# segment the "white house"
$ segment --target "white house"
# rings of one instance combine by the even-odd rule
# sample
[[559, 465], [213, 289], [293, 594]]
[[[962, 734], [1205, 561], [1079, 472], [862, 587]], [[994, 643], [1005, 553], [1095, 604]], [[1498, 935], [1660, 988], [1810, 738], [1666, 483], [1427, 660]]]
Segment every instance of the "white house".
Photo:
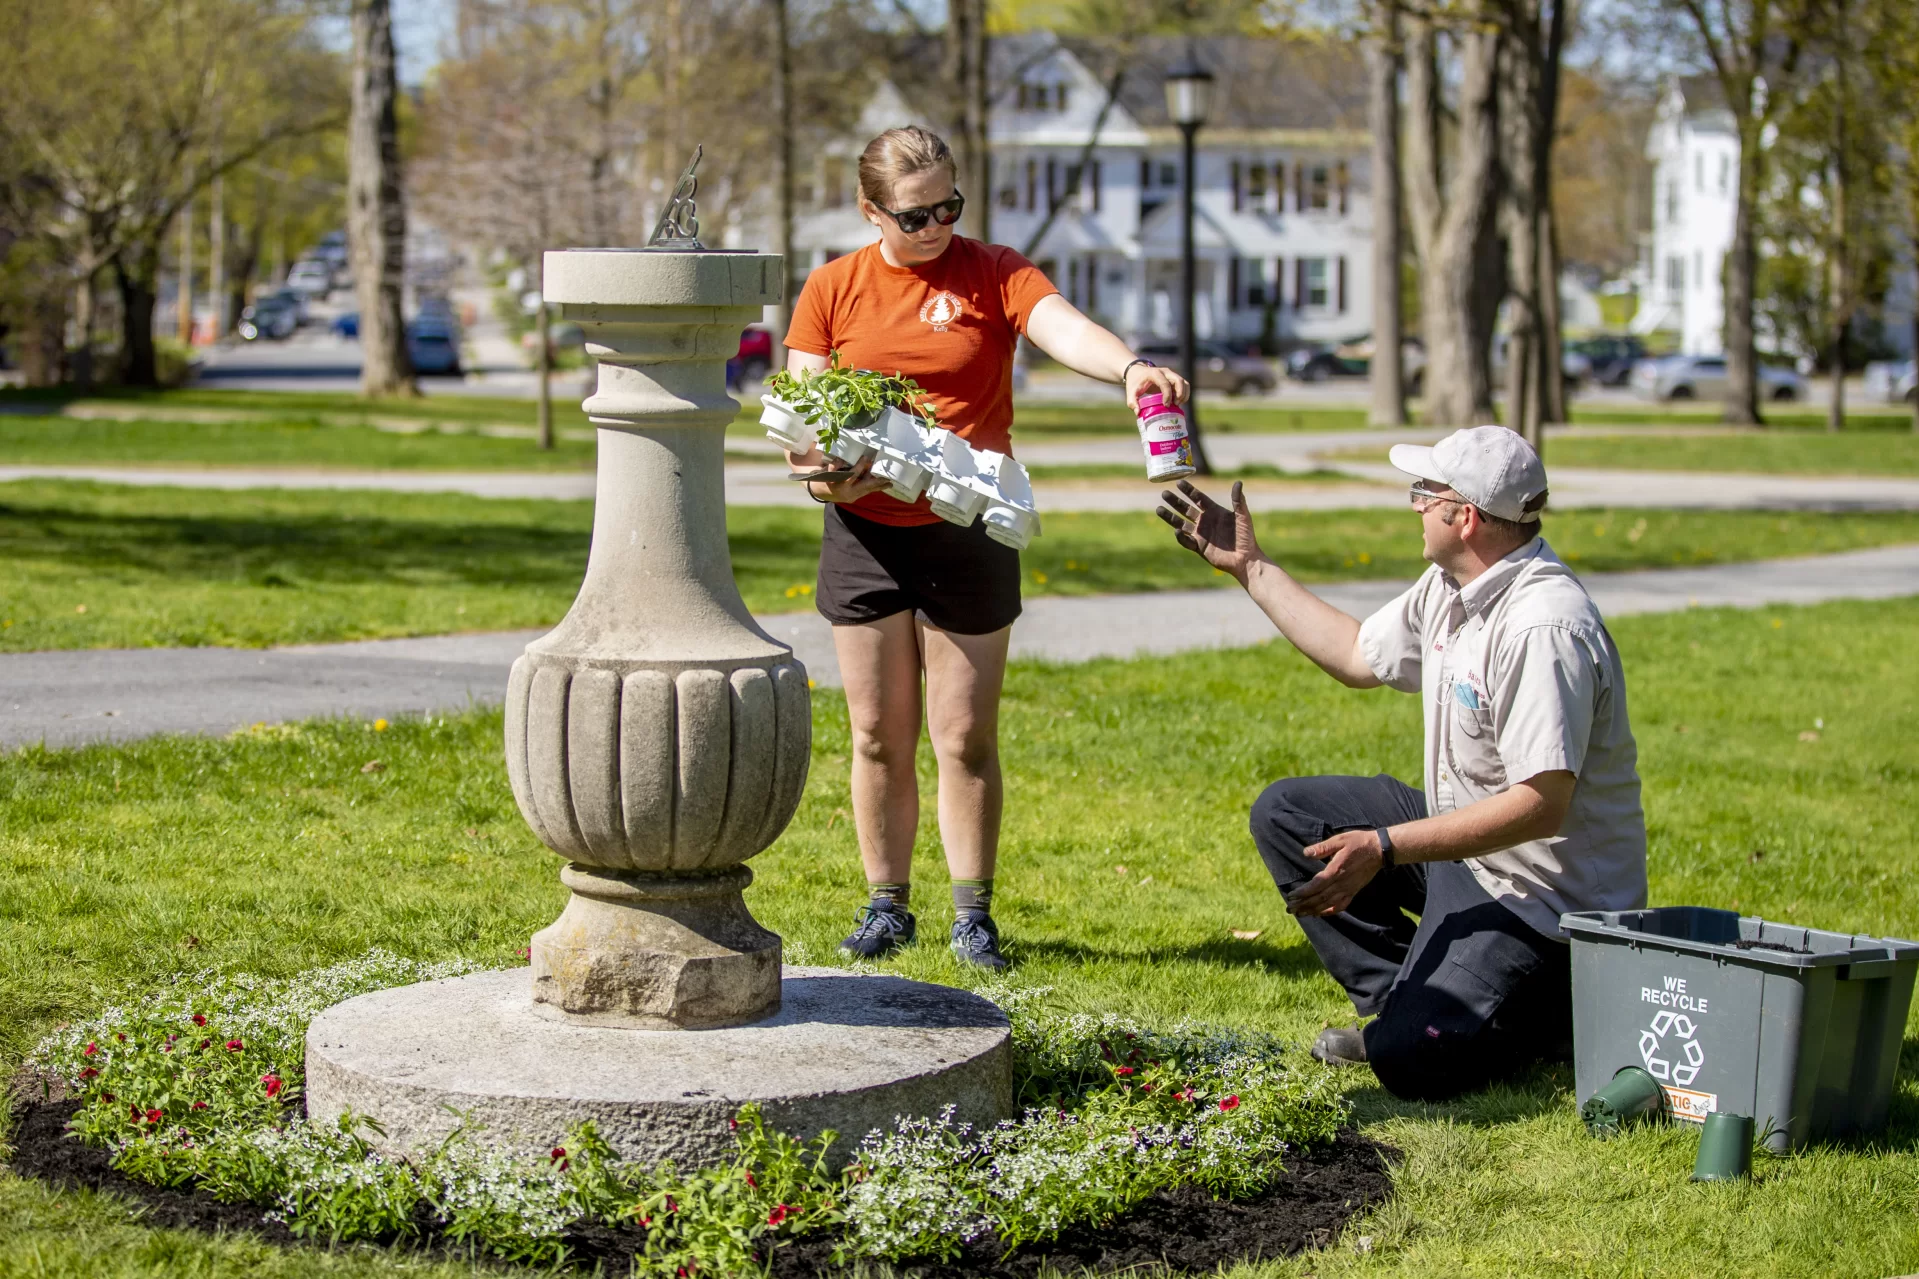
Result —
[[1721, 267], [1732, 240], [1736, 210], [1739, 146], [1735, 123], [1712, 77], [1674, 77], [1661, 101], [1648, 141], [1647, 155], [1653, 164], [1654, 211], [1642, 274], [1647, 285], [1631, 327], [1638, 334], [1670, 329], [1678, 333], [1681, 353], [1709, 355], [1723, 354], [1724, 304]]
[[[1682, 354], [1723, 354], [1724, 308], [1722, 266], [1734, 234], [1740, 146], [1734, 121], [1713, 76], [1675, 77], [1669, 84], [1648, 137], [1647, 156], [1654, 164], [1652, 228], [1639, 269], [1644, 286], [1631, 329], [1640, 335], [1662, 330], [1677, 332]], [[1895, 351], [1910, 352], [1914, 295], [1911, 248], [1901, 243], [1891, 289], [1879, 308], [1884, 334]], [[1760, 345], [1770, 342], [1762, 327]], [[1758, 250], [1763, 255], [1770, 247], [1762, 241]]]
[[[1363, 72], [1357, 54], [1346, 46], [1243, 38], [1198, 40], [1191, 48], [1217, 79], [1209, 123], [1199, 134], [1196, 224], [1198, 335], [1246, 344], [1262, 338], [1278, 346], [1357, 337], [1371, 331], [1371, 215]], [[997, 38], [992, 49], [995, 96], [989, 119], [994, 179], [991, 192], [965, 191], [969, 202], [991, 200], [991, 238], [1026, 250], [1076, 305], [1133, 338], [1174, 335], [1180, 266], [1180, 136], [1166, 113], [1162, 80], [1190, 48], [1186, 40], [1147, 41], [1130, 62], [1074, 195], [1071, 177], [1094, 131], [1108, 88], [1095, 73], [1096, 51], [1073, 38], [1034, 34]], [[801, 211], [794, 236], [802, 272], [877, 238], [855, 209], [857, 153], [870, 137], [891, 126], [932, 122], [917, 113], [896, 83], [886, 82], [866, 105], [856, 135], [829, 141], [797, 188]], [[1036, 246], [1030, 243], [1051, 212], [1053, 220]]]

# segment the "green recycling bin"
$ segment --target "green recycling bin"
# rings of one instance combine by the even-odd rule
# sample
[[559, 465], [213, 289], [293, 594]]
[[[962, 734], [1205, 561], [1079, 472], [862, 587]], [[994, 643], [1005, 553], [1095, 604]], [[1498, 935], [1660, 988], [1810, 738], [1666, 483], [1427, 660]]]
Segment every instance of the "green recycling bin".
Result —
[[1566, 913], [1560, 920], [1571, 941], [1577, 1103], [1582, 1105], [1627, 1066], [1641, 1067], [1661, 1083], [1672, 1118], [1702, 1124], [1709, 1113], [1752, 1115], [1766, 1148], [1782, 1153], [1811, 1140], [1874, 1132], [1885, 1125], [1919, 958], [1919, 943], [1791, 926], [1706, 907], [1665, 907], [1635, 911]]

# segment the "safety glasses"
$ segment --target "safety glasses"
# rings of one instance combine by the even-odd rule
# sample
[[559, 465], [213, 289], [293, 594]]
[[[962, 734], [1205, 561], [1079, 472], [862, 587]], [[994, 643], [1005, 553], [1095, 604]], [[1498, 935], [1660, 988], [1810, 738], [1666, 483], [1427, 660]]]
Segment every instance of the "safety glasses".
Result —
[[901, 232], [909, 235], [918, 233], [925, 228], [929, 219], [941, 226], [951, 226], [959, 220], [965, 204], [964, 196], [956, 191], [952, 197], [937, 204], [894, 211], [878, 205], [873, 206], [892, 217]]
[[1424, 481], [1416, 481], [1409, 487], [1409, 496], [1412, 507], [1422, 513], [1435, 501], [1444, 501], [1456, 504], [1466, 504], [1463, 498], [1456, 494], [1441, 494], [1428, 487]]

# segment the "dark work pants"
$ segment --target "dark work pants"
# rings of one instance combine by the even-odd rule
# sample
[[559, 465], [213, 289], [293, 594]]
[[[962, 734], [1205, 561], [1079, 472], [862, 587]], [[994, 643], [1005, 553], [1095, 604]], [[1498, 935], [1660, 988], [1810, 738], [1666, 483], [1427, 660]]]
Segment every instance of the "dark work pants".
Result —
[[[1446, 1099], [1516, 1073], [1536, 1061], [1570, 1059], [1571, 1021], [1569, 947], [1536, 931], [1486, 892], [1462, 862], [1429, 862], [1385, 868], [1339, 914], [1297, 920], [1330, 974], [1344, 987], [1360, 1014], [1379, 1014], [1363, 1031], [1370, 1063], [1383, 1086], [1399, 1097], [1432, 1100]], [[1423, 795], [1388, 775], [1371, 778], [1334, 776], [1291, 779], [1269, 785], [1252, 808], [1250, 830], [1280, 893], [1289, 895], [1325, 867], [1302, 850], [1339, 832], [1395, 825], [1427, 816]]]

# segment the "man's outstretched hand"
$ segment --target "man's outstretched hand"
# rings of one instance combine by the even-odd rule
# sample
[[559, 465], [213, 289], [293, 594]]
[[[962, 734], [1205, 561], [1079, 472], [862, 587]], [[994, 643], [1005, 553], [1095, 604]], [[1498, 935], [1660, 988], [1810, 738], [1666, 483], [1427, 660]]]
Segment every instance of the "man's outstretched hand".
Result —
[[1231, 492], [1232, 509], [1224, 508], [1187, 480], [1178, 481], [1178, 492], [1164, 490], [1156, 514], [1174, 529], [1180, 545], [1201, 555], [1211, 566], [1229, 574], [1245, 586], [1251, 565], [1263, 557], [1255, 538], [1252, 519], [1244, 498], [1242, 483], [1234, 481]]

